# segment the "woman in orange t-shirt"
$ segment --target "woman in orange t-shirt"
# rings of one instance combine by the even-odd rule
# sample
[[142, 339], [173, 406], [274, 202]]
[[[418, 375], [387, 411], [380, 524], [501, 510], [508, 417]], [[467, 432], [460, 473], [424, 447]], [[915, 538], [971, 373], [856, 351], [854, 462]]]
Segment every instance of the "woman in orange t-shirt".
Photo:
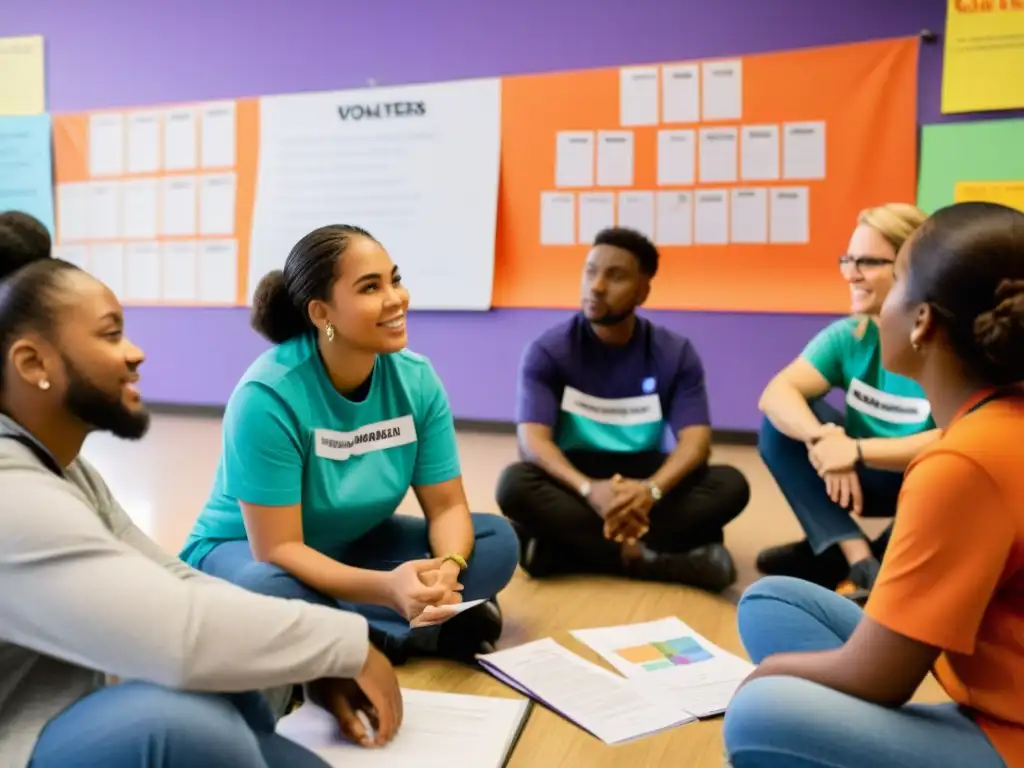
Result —
[[[739, 630], [746, 649], [759, 666], [736, 695], [725, 717], [725, 743], [734, 768], [789, 766], [867, 766], [996, 768], [1024, 766], [1024, 439], [1024, 213], [993, 203], [963, 203], [939, 210], [910, 239], [897, 258], [895, 282], [878, 319], [884, 368], [916, 380], [925, 392], [943, 436], [909, 465], [899, 499], [895, 526], [883, 566], [864, 611], [837, 594], [807, 582], [784, 577], [765, 577], [748, 590], [739, 604]], [[954, 702], [935, 705], [907, 704], [931, 670]]]

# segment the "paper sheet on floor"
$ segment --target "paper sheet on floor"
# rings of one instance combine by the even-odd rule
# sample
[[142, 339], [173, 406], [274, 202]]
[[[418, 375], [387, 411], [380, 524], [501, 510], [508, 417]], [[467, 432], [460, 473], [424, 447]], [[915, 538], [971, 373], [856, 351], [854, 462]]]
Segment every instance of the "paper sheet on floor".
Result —
[[737, 688], [755, 667], [751, 663], [713, 644], [675, 616], [649, 622], [572, 631], [574, 637], [595, 651], [626, 677], [650, 693], [699, 717], [710, 717], [724, 712]]
[[534, 698], [608, 744], [615, 744], [631, 740], [692, 721], [692, 715], [668, 704], [664, 698], [641, 691], [638, 685], [584, 659], [566, 649], [550, 637], [516, 647], [477, 657], [482, 666], [496, 677]]

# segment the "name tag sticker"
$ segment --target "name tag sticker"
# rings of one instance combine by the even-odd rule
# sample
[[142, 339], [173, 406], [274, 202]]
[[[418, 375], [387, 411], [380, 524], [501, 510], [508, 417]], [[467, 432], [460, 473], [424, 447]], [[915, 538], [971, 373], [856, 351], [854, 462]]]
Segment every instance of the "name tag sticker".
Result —
[[928, 399], [900, 396], [884, 392], [857, 379], [852, 379], [847, 394], [846, 401], [849, 406], [869, 416], [895, 424], [917, 424], [926, 421], [932, 412]]
[[562, 411], [584, 417], [596, 422], [609, 425], [626, 426], [663, 421], [663, 417], [660, 400], [656, 394], [614, 399], [600, 398], [586, 394], [572, 387], [565, 387], [561, 405]]
[[411, 415], [374, 423], [349, 432], [343, 432], [324, 429], [314, 429], [315, 451], [318, 457], [343, 462], [351, 457], [414, 443], [417, 439], [414, 419]]

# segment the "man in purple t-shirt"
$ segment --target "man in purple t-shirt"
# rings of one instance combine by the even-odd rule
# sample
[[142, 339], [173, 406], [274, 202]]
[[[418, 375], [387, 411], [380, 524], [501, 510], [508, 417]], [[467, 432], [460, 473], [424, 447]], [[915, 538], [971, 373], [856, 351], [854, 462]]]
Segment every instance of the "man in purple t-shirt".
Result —
[[527, 348], [521, 361], [517, 397], [517, 435], [523, 461], [506, 468], [498, 484], [497, 501], [504, 514], [514, 523], [521, 540], [521, 566], [535, 577], [568, 572], [593, 572], [688, 584], [714, 591], [725, 589], [736, 580], [733, 560], [723, 545], [723, 528], [747, 506], [750, 488], [744, 476], [732, 466], [709, 466], [711, 431], [703, 365], [690, 340], [636, 315], [636, 308], [645, 302], [659, 262], [656, 247], [638, 232], [619, 228], [600, 231], [585, 263], [582, 282], [582, 312], [538, 336]]

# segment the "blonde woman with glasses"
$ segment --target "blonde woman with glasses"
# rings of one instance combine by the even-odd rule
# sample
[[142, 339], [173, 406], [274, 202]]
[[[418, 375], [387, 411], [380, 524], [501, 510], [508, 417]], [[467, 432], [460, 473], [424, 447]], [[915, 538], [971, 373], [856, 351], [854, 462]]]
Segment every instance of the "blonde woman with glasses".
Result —
[[[852, 315], [832, 323], [811, 340], [802, 353], [771, 380], [758, 403], [765, 417], [759, 440], [759, 451], [805, 532], [806, 539], [761, 551], [756, 565], [763, 574], [798, 577], [845, 593], [862, 601], [873, 585], [888, 538], [889, 528], [876, 541], [868, 541], [855, 517], [894, 517], [903, 471], [913, 458], [937, 437], [930, 406], [919, 384], [883, 369], [876, 318], [892, 286], [897, 252], [927, 216], [912, 204], [892, 203], [861, 211], [847, 249], [838, 259], [840, 274], [849, 283]], [[834, 389], [844, 393], [844, 412], [839, 411], [823, 399]]]

